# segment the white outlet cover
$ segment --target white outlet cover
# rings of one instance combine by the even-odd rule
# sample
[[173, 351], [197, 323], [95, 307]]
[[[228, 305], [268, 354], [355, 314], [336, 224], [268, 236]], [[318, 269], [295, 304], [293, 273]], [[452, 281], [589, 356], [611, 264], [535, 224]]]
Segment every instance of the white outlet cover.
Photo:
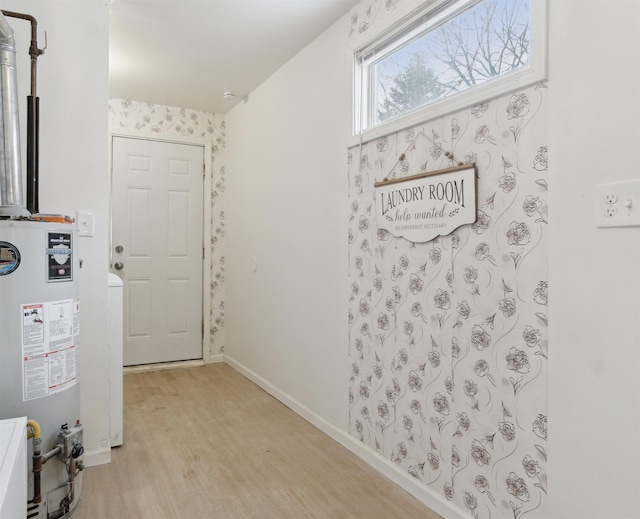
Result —
[[596, 226], [601, 228], [610, 227], [640, 226], [640, 180], [633, 180], [622, 182], [596, 185], [595, 200], [596, 222]]

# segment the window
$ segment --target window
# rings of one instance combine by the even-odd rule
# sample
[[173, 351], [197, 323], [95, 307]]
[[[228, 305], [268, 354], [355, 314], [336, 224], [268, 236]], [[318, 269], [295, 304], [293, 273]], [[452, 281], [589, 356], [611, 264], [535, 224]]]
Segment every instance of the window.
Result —
[[544, 0], [432, 0], [423, 11], [389, 35], [356, 53], [358, 114], [356, 118], [356, 132], [383, 134], [468, 106], [506, 92], [544, 79], [546, 72], [543, 43], [546, 36]]

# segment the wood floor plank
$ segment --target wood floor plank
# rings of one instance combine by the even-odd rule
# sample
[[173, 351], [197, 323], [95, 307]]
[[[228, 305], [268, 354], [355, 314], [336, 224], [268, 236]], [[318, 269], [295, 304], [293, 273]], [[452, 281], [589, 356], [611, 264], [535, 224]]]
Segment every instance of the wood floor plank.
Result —
[[308, 519], [391, 518], [414, 519], [442, 519], [438, 515], [254, 384], [225, 364], [214, 364], [200, 367], [129, 374], [125, 376], [124, 446], [113, 449], [111, 464], [85, 469], [83, 476], [82, 500], [73, 519], [211, 519]]

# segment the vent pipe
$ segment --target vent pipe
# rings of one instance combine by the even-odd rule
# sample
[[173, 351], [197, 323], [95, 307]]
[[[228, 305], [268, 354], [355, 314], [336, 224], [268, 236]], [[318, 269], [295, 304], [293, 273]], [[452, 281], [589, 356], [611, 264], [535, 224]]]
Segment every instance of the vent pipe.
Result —
[[21, 19], [30, 22], [31, 28], [31, 39], [29, 50], [31, 65], [31, 91], [27, 99], [27, 130], [26, 179], [26, 209], [32, 214], [37, 214], [39, 210], [39, 99], [36, 92], [37, 80], [37, 58], [44, 53], [46, 46], [46, 31], [45, 35], [45, 45], [43, 49], [38, 48], [37, 35], [37, 20], [31, 15], [4, 10], [0, 11], [4, 16]]
[[22, 193], [22, 180], [20, 146], [20, 137], [17, 92], [16, 51], [13, 30], [2, 13], [0, 13], [0, 217], [10, 217], [29, 216], [29, 212], [24, 208]]

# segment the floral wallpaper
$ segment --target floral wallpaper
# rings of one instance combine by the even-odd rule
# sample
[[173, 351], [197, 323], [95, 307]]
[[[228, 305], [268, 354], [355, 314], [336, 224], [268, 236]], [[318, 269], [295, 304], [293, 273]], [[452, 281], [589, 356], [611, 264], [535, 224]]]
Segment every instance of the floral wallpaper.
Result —
[[[349, 198], [351, 209], [349, 224], [349, 352], [351, 362], [349, 432], [445, 499], [461, 513], [479, 519], [545, 519], [547, 484], [547, 252], [548, 224], [547, 207], [546, 84], [539, 84], [410, 129], [349, 149]], [[374, 182], [453, 166], [460, 162], [478, 165], [477, 221], [427, 243], [413, 243], [376, 228]], [[394, 12], [416, 0], [364, 0], [350, 14], [349, 39], [355, 49], [367, 31], [389, 24]], [[444, 154], [452, 152], [455, 163]]]
[[[546, 497], [547, 377], [547, 163], [545, 101], [546, 85], [538, 85], [426, 124], [349, 150], [349, 272], [351, 291], [349, 302], [350, 382], [350, 433], [475, 518], [544, 518]], [[376, 228], [373, 184], [388, 176], [393, 178], [452, 166], [444, 153], [450, 150], [457, 161], [478, 164], [477, 221], [427, 243], [413, 243]]]
[[225, 125], [223, 116], [199, 111], [112, 98], [109, 103], [109, 123], [111, 128], [133, 129], [168, 136], [176, 135], [183, 136], [191, 136], [211, 141], [211, 172], [212, 176], [211, 209], [211, 267], [210, 290], [211, 299], [210, 355], [222, 354], [224, 350], [225, 296], [225, 215], [224, 210], [225, 176], [224, 156], [225, 142]]

